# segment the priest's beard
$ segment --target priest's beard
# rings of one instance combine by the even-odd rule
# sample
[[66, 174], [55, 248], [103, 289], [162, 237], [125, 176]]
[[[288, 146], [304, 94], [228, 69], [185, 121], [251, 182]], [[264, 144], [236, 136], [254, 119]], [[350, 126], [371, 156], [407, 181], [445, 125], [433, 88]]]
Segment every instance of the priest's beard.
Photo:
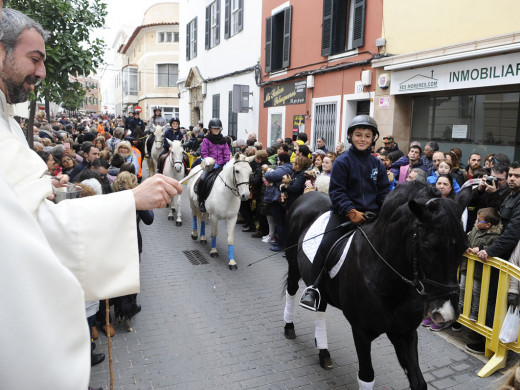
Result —
[[4, 68], [0, 76], [1, 77], [6, 89], [6, 96], [8, 103], [13, 104], [19, 103], [27, 101], [31, 89], [26, 90], [24, 83], [26, 82], [30, 85], [35, 85], [40, 79], [32, 74], [25, 77], [18, 72], [15, 61], [11, 54], [5, 58], [4, 64]]

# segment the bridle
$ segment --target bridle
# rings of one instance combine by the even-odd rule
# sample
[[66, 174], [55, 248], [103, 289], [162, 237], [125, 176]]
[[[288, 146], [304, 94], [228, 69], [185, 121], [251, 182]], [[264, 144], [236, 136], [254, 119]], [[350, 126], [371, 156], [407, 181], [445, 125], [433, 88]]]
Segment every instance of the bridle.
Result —
[[[361, 227], [357, 226], [357, 228], [365, 238], [374, 252], [404, 283], [414, 288], [421, 296], [425, 296], [428, 301], [432, 301], [445, 296], [456, 295], [459, 293], [459, 284], [447, 284], [438, 282], [427, 278], [423, 270], [419, 261], [418, 250], [418, 227], [416, 226], [412, 235], [412, 240], [413, 250], [412, 259], [413, 273], [414, 277], [413, 280], [407, 278], [402, 275], [393, 267], [385, 259], [377, 250], [372, 243], [365, 232]], [[434, 293], [425, 287], [428, 286], [434, 290], [438, 290], [438, 292]]]
[[233, 164], [233, 184], [234, 188], [228, 185], [226, 181], [222, 178], [221, 174], [222, 172], [219, 173], [218, 176], [223, 182], [226, 188], [230, 189], [230, 190], [236, 197], [240, 197], [240, 195], [238, 191], [238, 187], [241, 185], [248, 185], [249, 187], [249, 181], [246, 181], [237, 183], [236, 175], [235, 171], [234, 166], [239, 163], [245, 163], [249, 164], [249, 162], [245, 160], [235, 160]]
[[[179, 160], [174, 160], [173, 155], [173, 150], [169, 150], [171, 151], [169, 152], [172, 158], [168, 159], [170, 160], [170, 165], [173, 169], [177, 164], [181, 164], [181, 166], [184, 166], [184, 162], [183, 159]], [[184, 157], [183, 153], [182, 156]], [[180, 169], [179, 170], [180, 172]]]

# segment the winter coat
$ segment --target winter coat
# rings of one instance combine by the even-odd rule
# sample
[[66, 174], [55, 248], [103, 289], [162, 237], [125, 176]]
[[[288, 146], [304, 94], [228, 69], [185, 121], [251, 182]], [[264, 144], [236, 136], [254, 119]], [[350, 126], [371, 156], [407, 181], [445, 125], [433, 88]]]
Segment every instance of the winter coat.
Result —
[[389, 191], [390, 184], [388, 180], [387, 172], [381, 161], [371, 154], [370, 150], [362, 151], [357, 150], [353, 145], [349, 150], [341, 154], [335, 161], [333, 165], [330, 179], [329, 194], [331, 202], [331, 210], [336, 213], [345, 216], [350, 210], [355, 209], [362, 212], [369, 211], [378, 213]]
[[182, 142], [183, 138], [183, 133], [179, 130], [174, 132], [172, 128], [169, 128], [164, 134], [163, 147], [165, 152], [169, 152], [170, 145], [168, 141], [167, 142], [168, 139], [173, 142], [174, 140], [178, 140]]
[[507, 259], [510, 257], [513, 250], [520, 240], [520, 192], [515, 193], [511, 193], [504, 201], [499, 210], [499, 212], [503, 226], [503, 232], [495, 242], [486, 249], [489, 256]]
[[272, 183], [272, 185], [266, 187], [264, 198], [264, 203], [270, 203], [277, 202], [280, 196], [280, 192], [279, 187], [282, 182], [283, 176], [287, 174], [292, 175], [293, 172], [291, 163], [286, 163], [279, 166], [274, 170], [266, 173], [264, 178], [268, 181]]
[[[500, 223], [497, 225], [491, 226], [489, 229], [485, 230], [478, 229], [475, 225], [469, 234], [468, 232], [469, 248], [479, 247], [479, 250], [486, 249], [499, 237], [502, 232], [502, 224]], [[476, 265], [474, 276], [479, 279], [481, 278], [482, 274], [482, 267], [477, 267]], [[467, 261], [463, 261], [461, 265], [460, 271], [465, 272], [467, 268]]]
[[228, 162], [230, 159], [230, 151], [227, 143], [221, 144], [213, 144], [208, 138], [204, 138], [202, 142], [201, 150], [201, 154], [202, 158], [211, 157], [215, 159], [215, 162], [221, 166]]
[[287, 203], [286, 204], [286, 208], [289, 209], [290, 207], [296, 200], [301, 194], [302, 196], [305, 186], [305, 182], [306, 178], [305, 171], [296, 171], [291, 176], [291, 182], [286, 185], [284, 184], [281, 185], [281, 190], [288, 193]]

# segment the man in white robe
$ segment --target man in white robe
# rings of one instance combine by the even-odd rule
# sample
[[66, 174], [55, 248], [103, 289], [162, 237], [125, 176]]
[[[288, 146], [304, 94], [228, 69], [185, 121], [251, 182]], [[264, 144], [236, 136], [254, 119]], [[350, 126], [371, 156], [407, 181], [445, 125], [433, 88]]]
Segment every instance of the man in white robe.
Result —
[[[45, 48], [42, 33], [32, 24], [20, 31], [14, 47], [8, 48], [6, 57], [4, 39], [0, 40], [0, 251], [0, 320], [2, 324], [0, 364], [0, 389], [87, 389], [90, 371], [90, 339], [85, 313], [84, 301], [130, 294], [139, 292], [139, 267], [135, 215], [136, 209], [142, 210], [165, 206], [174, 194], [182, 191], [180, 183], [158, 174], [132, 190], [106, 195], [65, 201], [55, 204], [46, 199], [52, 193], [50, 177], [43, 176], [47, 166], [28, 146], [22, 131], [14, 119], [9, 117], [9, 103], [17, 102], [7, 84], [14, 79], [26, 91], [33, 89], [37, 78], [45, 77], [44, 69]], [[29, 22], [14, 11], [4, 10], [4, 19], [7, 13], [9, 23], [0, 22], [1, 29], [12, 28], [13, 18], [17, 21]], [[112, 232], [117, 234], [117, 240], [113, 240]]]

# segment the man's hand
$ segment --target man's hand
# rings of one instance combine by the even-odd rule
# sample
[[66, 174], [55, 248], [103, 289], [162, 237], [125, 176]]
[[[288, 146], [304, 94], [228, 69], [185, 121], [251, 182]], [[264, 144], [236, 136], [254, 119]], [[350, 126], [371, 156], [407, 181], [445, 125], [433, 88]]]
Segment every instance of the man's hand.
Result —
[[480, 250], [477, 254], [477, 255], [482, 261], [487, 262], [488, 255], [486, 251], [484, 250]]
[[347, 215], [352, 222], [357, 225], [359, 225], [367, 221], [366, 220], [364, 213], [361, 212], [356, 210], [357, 209], [353, 209], [349, 211]]
[[155, 174], [154, 176], [146, 180], [132, 190], [134, 194], [136, 210], [150, 210], [156, 208], [164, 208], [171, 200], [174, 195], [182, 193], [182, 186], [178, 181], [166, 176], [159, 174]]

